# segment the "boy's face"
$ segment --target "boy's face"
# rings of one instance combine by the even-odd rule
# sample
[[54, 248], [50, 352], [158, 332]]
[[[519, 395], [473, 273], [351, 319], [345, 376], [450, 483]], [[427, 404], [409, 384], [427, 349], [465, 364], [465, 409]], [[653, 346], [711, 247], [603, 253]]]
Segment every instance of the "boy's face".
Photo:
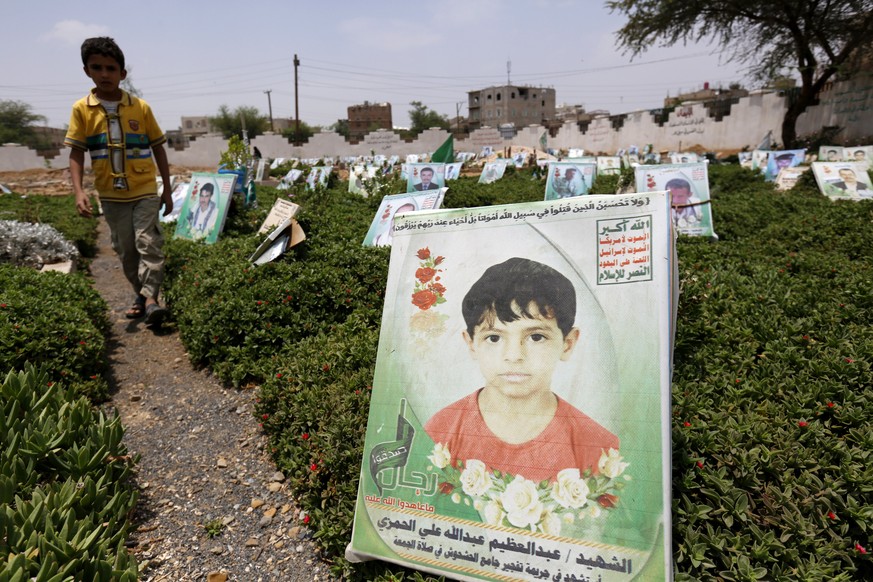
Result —
[[97, 54], [93, 54], [88, 57], [87, 63], [84, 69], [86, 73], [92, 80], [95, 84], [97, 97], [108, 100], [115, 100], [121, 98], [121, 93], [119, 87], [120, 82], [126, 78], [126, 71], [122, 69], [117, 61], [113, 58]]
[[[475, 327], [473, 338], [464, 330], [463, 336], [473, 358], [478, 362], [485, 381], [485, 388], [492, 390], [505, 398], [516, 399], [551, 392], [551, 380], [557, 361], [566, 361], [570, 356], [579, 337], [579, 330], [575, 327], [564, 337], [554, 317], [545, 317], [533, 303], [528, 310], [534, 317], [528, 318], [523, 316], [512, 322], [506, 323], [501, 321], [492, 313], [486, 316], [483, 322]], [[513, 305], [514, 312], [521, 313], [517, 305]]]

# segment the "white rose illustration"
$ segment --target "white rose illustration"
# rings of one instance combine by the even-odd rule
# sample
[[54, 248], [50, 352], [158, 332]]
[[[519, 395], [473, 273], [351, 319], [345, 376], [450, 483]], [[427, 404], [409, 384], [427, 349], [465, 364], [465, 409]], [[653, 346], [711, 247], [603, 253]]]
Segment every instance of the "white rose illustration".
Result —
[[529, 528], [534, 531], [543, 511], [543, 504], [539, 499], [536, 484], [532, 481], [518, 476], [506, 488], [500, 498], [503, 507], [507, 513], [507, 520], [516, 527]]
[[449, 465], [451, 461], [451, 455], [447, 445], [443, 445], [442, 443], [436, 443], [433, 450], [432, 454], [427, 457], [438, 469], [443, 469]]
[[561, 507], [577, 509], [583, 506], [587, 503], [587, 497], [589, 493], [589, 488], [585, 480], [580, 477], [580, 471], [575, 468], [568, 468], [558, 472], [556, 481], [552, 484], [552, 497]]
[[610, 448], [608, 452], [603, 452], [598, 462], [598, 469], [601, 474], [611, 479], [613, 479], [621, 475], [629, 464], [622, 462], [623, 458], [616, 449]]
[[472, 497], [482, 496], [492, 487], [492, 481], [485, 465], [482, 461], [475, 459], [470, 459], [465, 462], [465, 467], [460, 476], [462, 490], [468, 495]]
[[548, 535], [553, 535], [558, 536], [561, 532], [561, 518], [556, 514], [550, 511], [546, 511], [542, 516], [541, 527], [542, 532]]
[[487, 523], [493, 525], [500, 525], [500, 524], [505, 516], [505, 513], [500, 504], [496, 501], [490, 501], [485, 507], [483, 516], [486, 522]]

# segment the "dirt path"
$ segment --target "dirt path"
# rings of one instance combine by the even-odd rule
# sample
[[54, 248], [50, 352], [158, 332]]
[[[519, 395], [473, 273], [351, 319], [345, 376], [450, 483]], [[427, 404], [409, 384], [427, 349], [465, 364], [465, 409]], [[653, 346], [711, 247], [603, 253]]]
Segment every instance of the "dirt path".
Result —
[[[108, 406], [115, 407], [121, 416], [130, 453], [140, 455], [137, 482], [141, 492], [130, 547], [140, 562], [142, 581], [307, 581], [330, 579], [328, 567], [318, 559], [316, 549], [285, 484], [264, 451], [265, 442], [252, 415], [255, 392], [226, 388], [206, 371], [193, 369], [173, 326], [155, 332], [145, 327], [141, 320], [131, 322], [123, 314], [134, 297], [109, 242], [108, 228], [101, 218], [99, 252], [91, 267], [97, 289], [109, 304], [112, 326], [108, 357], [111, 370], [109, 380], [114, 395]], [[217, 519], [225, 525], [220, 534], [210, 540], [203, 525]]]

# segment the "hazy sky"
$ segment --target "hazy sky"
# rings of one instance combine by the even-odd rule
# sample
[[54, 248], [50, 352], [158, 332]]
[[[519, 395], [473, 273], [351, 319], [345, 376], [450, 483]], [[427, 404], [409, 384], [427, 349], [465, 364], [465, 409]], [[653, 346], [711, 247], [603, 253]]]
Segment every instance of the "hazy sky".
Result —
[[79, 52], [81, 41], [90, 36], [113, 36], [124, 51], [131, 82], [151, 104], [164, 131], [179, 128], [182, 116], [214, 115], [221, 104], [254, 106], [267, 115], [270, 89], [274, 117], [294, 117], [293, 55], [299, 55], [299, 118], [313, 125], [329, 125], [347, 116], [346, 107], [365, 102], [391, 102], [395, 126], [408, 126], [409, 101], [416, 100], [452, 118], [459, 103], [461, 115], [466, 115], [467, 91], [507, 82], [507, 61], [511, 61], [511, 82], [555, 88], [557, 103], [582, 104], [589, 110], [604, 109], [616, 113], [660, 107], [665, 96], [702, 87], [703, 83], [726, 86], [735, 80], [748, 85], [743, 69], [719, 56], [715, 48], [705, 45], [654, 48], [633, 61], [616, 48], [614, 33], [623, 23], [622, 17], [608, 12], [600, 1], [546, 0], [443, 0], [426, 4], [395, 1], [354, 2], [341, 0], [331, 2], [150, 0], [136, 5], [92, 4], [56, 0], [12, 1], [0, 40], [0, 100], [21, 100], [46, 117], [51, 127], [66, 127], [72, 103], [93, 86], [83, 72]]

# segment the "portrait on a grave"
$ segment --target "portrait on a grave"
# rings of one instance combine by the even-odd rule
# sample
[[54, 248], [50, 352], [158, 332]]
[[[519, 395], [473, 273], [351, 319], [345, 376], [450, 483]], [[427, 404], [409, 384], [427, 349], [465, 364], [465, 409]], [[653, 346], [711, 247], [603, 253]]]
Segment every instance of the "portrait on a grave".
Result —
[[236, 174], [221, 174], [199, 173], [194, 172], [192, 176], [179, 216], [175, 233], [176, 237], [207, 242], [211, 244], [216, 242], [223, 227], [229, 208], [236, 179]]
[[767, 181], [774, 181], [780, 170], [784, 168], [795, 167], [804, 162], [806, 149], [797, 149], [795, 150], [770, 151], [768, 156], [766, 168], [764, 174]]
[[635, 185], [638, 192], [667, 190], [670, 196], [672, 220], [677, 231], [683, 235], [715, 237], [710, 200], [707, 163], [701, 162], [692, 164], [638, 166], [635, 170]]
[[592, 184], [596, 166], [595, 164], [568, 162], [550, 162], [548, 166], [545, 200], [550, 200], [573, 197], [587, 194]]
[[438, 190], [445, 185], [445, 164], [441, 163], [407, 163], [407, 192]]
[[814, 162], [812, 165], [814, 176], [820, 191], [826, 196], [834, 200], [845, 199], [863, 200], [873, 198], [873, 185], [863, 162]]
[[529, 579], [524, 574], [561, 580], [599, 574], [604, 581], [627, 580], [643, 572], [657, 579], [669, 568], [669, 418], [670, 289], [673, 275], [669, 209], [665, 192], [648, 195], [601, 196], [503, 206], [407, 214], [396, 221], [352, 541], [346, 555], [377, 557], [465, 580]]
[[485, 164], [478, 183], [483, 184], [489, 184], [502, 178], [505, 172], [506, 166], [508, 162], [506, 159], [493, 162], [489, 162]]
[[394, 221], [395, 215], [422, 210], [438, 209], [441, 204], [447, 190], [445, 187], [441, 189], [384, 196], [363, 241], [363, 246], [391, 246], [394, 234]]

